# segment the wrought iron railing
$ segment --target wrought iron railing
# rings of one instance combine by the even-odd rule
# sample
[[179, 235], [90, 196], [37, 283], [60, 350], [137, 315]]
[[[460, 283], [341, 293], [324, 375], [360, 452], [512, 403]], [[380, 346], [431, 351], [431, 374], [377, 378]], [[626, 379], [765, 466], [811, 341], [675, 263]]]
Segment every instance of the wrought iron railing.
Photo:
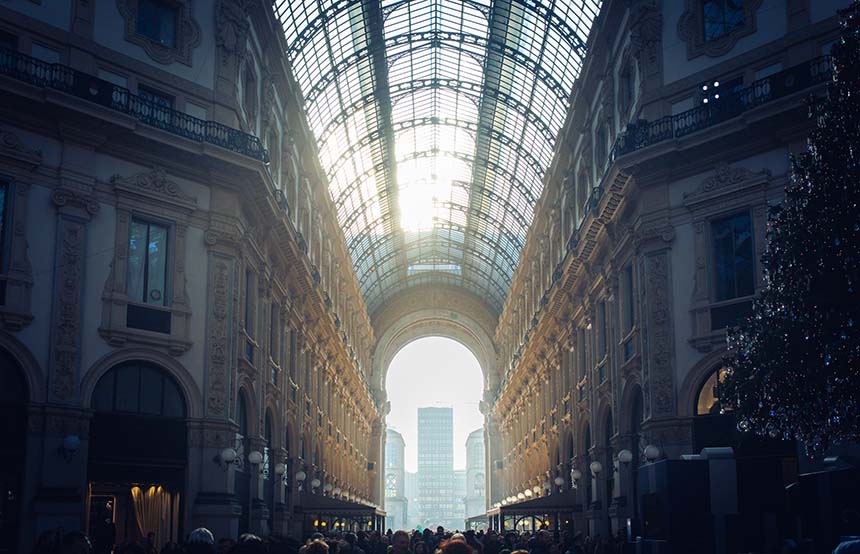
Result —
[[203, 120], [161, 105], [131, 93], [128, 89], [61, 64], [47, 62], [4, 48], [0, 48], [0, 75], [5, 75], [38, 86], [58, 90], [129, 115], [143, 123], [191, 140], [213, 144], [267, 163], [268, 153], [258, 137], [216, 122]]
[[674, 138], [679, 138], [712, 126], [735, 117], [748, 110], [779, 98], [784, 97], [828, 80], [832, 73], [830, 56], [822, 56], [755, 81], [748, 86], [725, 95], [717, 101], [707, 103], [675, 115], [666, 116], [652, 122], [641, 121], [628, 125], [626, 131], [619, 135], [605, 165], [607, 169], [617, 157]]

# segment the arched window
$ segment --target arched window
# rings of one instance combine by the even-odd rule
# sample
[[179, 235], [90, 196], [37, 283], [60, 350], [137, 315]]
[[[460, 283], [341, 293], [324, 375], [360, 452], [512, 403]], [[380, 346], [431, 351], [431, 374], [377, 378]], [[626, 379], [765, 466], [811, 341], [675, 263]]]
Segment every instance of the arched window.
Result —
[[726, 368], [722, 367], [711, 373], [700, 389], [697, 396], [696, 409], [696, 416], [719, 414], [724, 412], [731, 411], [731, 407], [722, 405], [717, 392], [718, 384], [725, 380]]
[[115, 412], [174, 418], [185, 418], [186, 410], [184, 397], [177, 383], [166, 371], [155, 365], [147, 362], [133, 361], [118, 365], [101, 377], [93, 391], [92, 407], [97, 413]]

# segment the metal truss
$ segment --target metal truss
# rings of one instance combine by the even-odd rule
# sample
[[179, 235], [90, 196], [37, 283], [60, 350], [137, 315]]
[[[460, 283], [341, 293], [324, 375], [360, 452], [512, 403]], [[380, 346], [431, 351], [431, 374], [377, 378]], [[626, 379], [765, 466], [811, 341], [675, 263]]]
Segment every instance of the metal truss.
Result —
[[[368, 309], [372, 312], [398, 291], [419, 283], [457, 284], [483, 297], [494, 309], [501, 311], [553, 154], [556, 138], [565, 119], [572, 89], [586, 53], [587, 34], [601, 4], [596, 0], [274, 0], [274, 12], [284, 29], [291, 66], [303, 93], [307, 118], [318, 142], [318, 152]], [[414, 212], [416, 189], [431, 196], [432, 228], [416, 231], [404, 220], [403, 203]]]

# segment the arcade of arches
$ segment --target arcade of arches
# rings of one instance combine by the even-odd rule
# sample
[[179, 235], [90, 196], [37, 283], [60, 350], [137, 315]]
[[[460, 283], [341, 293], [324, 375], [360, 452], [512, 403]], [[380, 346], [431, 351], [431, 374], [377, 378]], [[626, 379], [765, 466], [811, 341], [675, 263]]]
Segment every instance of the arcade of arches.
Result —
[[[247, 531], [299, 536], [322, 524], [377, 529], [384, 521], [385, 371], [403, 345], [426, 336], [450, 337], [473, 351], [482, 369], [487, 522], [497, 524], [526, 497], [564, 502], [567, 524], [590, 535], [635, 526], [657, 485], [640, 480], [639, 466], [731, 445], [738, 467], [751, 458], [758, 464], [741, 475], [752, 500], [780, 491], [795, 478], [798, 461], [791, 446], [741, 438], [716, 395], [727, 328], [747, 313], [764, 284], [758, 260], [765, 246], [767, 207], [781, 201], [791, 153], [802, 150], [809, 128], [804, 99], [823, 90], [842, 0], [717, 2], [630, 0], [348, 0], [172, 0], [157, 14], [175, 34], [168, 39], [136, 21], [139, 3], [129, 0], [68, 3], [62, 16], [43, 3], [5, 1], [0, 8], [0, 420], [3, 431], [0, 507], [0, 552], [25, 551], [48, 528], [83, 529], [102, 542], [154, 532], [165, 541], [203, 524], [225, 538]], [[732, 11], [704, 33], [703, 8]]]

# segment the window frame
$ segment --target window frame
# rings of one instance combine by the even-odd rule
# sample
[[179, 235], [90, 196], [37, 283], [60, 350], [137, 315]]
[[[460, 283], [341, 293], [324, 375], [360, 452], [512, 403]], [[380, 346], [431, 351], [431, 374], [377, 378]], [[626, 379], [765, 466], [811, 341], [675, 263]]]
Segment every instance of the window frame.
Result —
[[[170, 0], [137, 0], [138, 7], [135, 19], [135, 32], [139, 35], [147, 38], [157, 44], [165, 48], [176, 48], [178, 40], [180, 17], [180, 5]], [[148, 34], [141, 29], [141, 25], [144, 8], [147, 4], [154, 6], [159, 16], [163, 12], [170, 12], [173, 17], [173, 35], [169, 43]]]
[[706, 40], [704, 29], [704, 5], [707, 0], [685, 0], [685, 10], [678, 21], [677, 28], [678, 37], [687, 44], [687, 59], [691, 60], [703, 55], [710, 57], [720, 57], [731, 51], [740, 39], [755, 33], [757, 29], [757, 13], [764, 0], [743, 0], [743, 22], [723, 35]]
[[[111, 346], [121, 346], [130, 342], [163, 348], [171, 355], [179, 355], [191, 348], [190, 325], [191, 310], [186, 292], [187, 288], [185, 272], [187, 254], [186, 236], [192, 215], [197, 208], [197, 199], [186, 194], [181, 185], [175, 182], [160, 167], [125, 177], [116, 175], [109, 180], [116, 198], [115, 239], [113, 269], [108, 276], [102, 298], [102, 322], [98, 332]], [[164, 305], [150, 304], [129, 296], [128, 284], [130, 235], [133, 220], [164, 226], [167, 230], [167, 245], [165, 289]], [[169, 319], [169, 333], [127, 326], [128, 307], [134, 307], [161, 312]]]
[[[167, 234], [165, 251], [163, 304], [152, 304], [143, 299], [133, 299], [129, 296], [129, 303], [147, 307], [168, 308], [172, 305], [173, 277], [172, 272], [174, 260], [172, 245], [175, 239], [175, 222], [152, 216], [132, 211], [130, 229], [136, 223], [142, 223], [147, 225], [147, 237], [149, 237], [149, 227], [155, 225], [163, 227]], [[146, 286], [148, 271], [149, 250], [147, 246], [144, 264], [144, 292], [146, 297]], [[127, 272], [127, 282], [130, 282], [131, 268], [128, 263]], [[129, 232], [128, 241], [130, 250], [131, 232]]]
[[140, 0], [116, 0], [117, 9], [123, 20], [124, 39], [128, 42], [142, 48], [149, 58], [161, 64], [168, 65], [174, 63], [180, 63], [187, 66], [192, 66], [192, 51], [201, 44], [202, 33], [200, 26], [193, 16], [193, 0], [161, 0], [168, 4], [175, 5], [176, 10], [175, 35], [174, 45], [168, 45], [155, 40], [139, 31], [138, 26], [140, 6]]
[[[727, 212], [708, 218], [708, 236], [710, 271], [710, 292], [712, 304], [730, 304], [750, 299], [756, 295], [756, 276], [758, 272], [755, 238], [756, 234], [754, 217], [749, 208], [743, 210]], [[733, 273], [734, 277], [733, 285], [735, 296], [720, 298], [718, 292], [718, 284], [719, 278], [717, 274], [718, 267], [714, 224], [736, 218], [743, 215], [748, 218], [750, 229], [750, 258], [752, 266], [751, 281], [752, 293], [743, 295], [738, 294], [738, 275], [736, 269]], [[732, 239], [733, 253], [737, 250], [734, 233]]]

